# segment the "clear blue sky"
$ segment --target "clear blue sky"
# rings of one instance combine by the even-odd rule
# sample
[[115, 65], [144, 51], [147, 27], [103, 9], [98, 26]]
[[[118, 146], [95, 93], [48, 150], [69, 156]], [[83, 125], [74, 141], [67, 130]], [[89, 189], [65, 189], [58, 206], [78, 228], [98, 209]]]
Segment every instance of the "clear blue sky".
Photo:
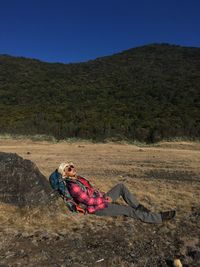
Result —
[[134, 47], [152, 43], [168, 43], [186, 46], [200, 47], [200, 0], [88, 0], [0, 0], [0, 54], [6, 54], [34, 58], [49, 62], [62, 62], [64, 63], [85, 61], [99, 57], [113, 54]]

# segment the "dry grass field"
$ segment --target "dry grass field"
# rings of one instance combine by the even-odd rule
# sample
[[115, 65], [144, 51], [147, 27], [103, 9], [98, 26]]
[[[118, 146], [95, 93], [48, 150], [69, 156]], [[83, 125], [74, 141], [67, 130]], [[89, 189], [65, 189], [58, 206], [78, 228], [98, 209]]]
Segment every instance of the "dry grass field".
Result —
[[[89, 179], [93, 185], [105, 192], [118, 183], [122, 182], [135, 194], [142, 204], [154, 211], [173, 209], [177, 210], [176, 220], [158, 226], [148, 225], [129, 218], [105, 218], [92, 215], [82, 216], [67, 212], [61, 200], [55, 200], [60, 208], [52, 214], [48, 209], [44, 210], [36, 209], [30, 211], [20, 209], [10, 205], [1, 203], [0, 208], [0, 220], [1, 234], [0, 239], [1, 249], [0, 262], [6, 266], [144, 266], [167, 266], [166, 254], [169, 249], [169, 259], [174, 257], [176, 253], [183, 255], [183, 261], [192, 266], [197, 266], [192, 258], [186, 257], [188, 247], [200, 248], [199, 239], [200, 228], [199, 215], [187, 222], [188, 217], [194, 215], [193, 211], [199, 212], [200, 204], [200, 142], [164, 142], [151, 146], [138, 146], [125, 143], [60, 142], [56, 143], [43, 141], [0, 139], [0, 151], [15, 153], [36, 163], [41, 172], [48, 178], [51, 172], [55, 170], [61, 162], [72, 161], [75, 165], [79, 174]], [[78, 242], [70, 246], [75, 248], [70, 251], [69, 258], [61, 257], [51, 257], [51, 250], [47, 250], [48, 245], [55, 236], [55, 245], [60, 251], [60, 246], [64, 243], [66, 234], [71, 242]], [[16, 256], [9, 247], [10, 241], [22, 253]], [[157, 240], [162, 235], [168, 238], [171, 234], [174, 244], [168, 244], [162, 239]], [[23, 253], [29, 245], [33, 249], [23, 257]], [[149, 247], [149, 255], [155, 255], [154, 258], [146, 257], [144, 252]], [[83, 248], [89, 253], [87, 257], [81, 254]], [[156, 244], [153, 251], [153, 245], [148, 244], [149, 239]], [[157, 246], [159, 242], [163, 249], [162, 254]], [[75, 249], [79, 250], [79, 256], [76, 256]], [[44, 251], [43, 255], [38, 256], [39, 251]], [[107, 254], [110, 248], [114, 254]], [[40, 246], [37, 237], [37, 232], [40, 239]], [[90, 233], [95, 239], [89, 239]], [[28, 257], [35, 251], [35, 256]], [[18, 240], [12, 241], [14, 235]], [[134, 244], [138, 247], [134, 249]], [[123, 202], [120, 198], [119, 203]], [[103, 238], [104, 242], [100, 243]]]

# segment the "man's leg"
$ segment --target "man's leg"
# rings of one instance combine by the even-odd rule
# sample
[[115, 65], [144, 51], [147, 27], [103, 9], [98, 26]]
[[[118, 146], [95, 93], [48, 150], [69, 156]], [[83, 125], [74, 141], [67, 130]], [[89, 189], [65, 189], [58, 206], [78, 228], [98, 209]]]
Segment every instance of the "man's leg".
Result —
[[130, 206], [134, 208], [137, 208], [139, 205], [139, 203], [135, 197], [127, 188], [123, 183], [119, 183], [121, 184], [118, 184], [105, 194], [110, 197], [111, 197], [113, 201], [115, 201], [121, 196], [122, 196], [125, 202]]
[[108, 207], [104, 209], [96, 211], [94, 214], [100, 216], [115, 216], [122, 215], [130, 217], [137, 219], [139, 219], [144, 222], [149, 223], [162, 223], [162, 221], [161, 214], [159, 213], [148, 212], [144, 212], [140, 210], [136, 210], [135, 208], [129, 206], [123, 205], [119, 205], [111, 203], [108, 203]]

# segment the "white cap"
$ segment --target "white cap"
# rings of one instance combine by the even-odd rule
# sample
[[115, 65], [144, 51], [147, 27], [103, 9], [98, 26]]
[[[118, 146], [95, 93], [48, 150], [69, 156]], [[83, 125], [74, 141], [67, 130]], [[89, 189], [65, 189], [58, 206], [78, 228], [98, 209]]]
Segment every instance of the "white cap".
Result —
[[71, 162], [69, 163], [61, 163], [58, 168], [58, 172], [62, 175], [63, 175], [63, 172], [66, 166], [67, 167], [73, 165], [75, 165]]

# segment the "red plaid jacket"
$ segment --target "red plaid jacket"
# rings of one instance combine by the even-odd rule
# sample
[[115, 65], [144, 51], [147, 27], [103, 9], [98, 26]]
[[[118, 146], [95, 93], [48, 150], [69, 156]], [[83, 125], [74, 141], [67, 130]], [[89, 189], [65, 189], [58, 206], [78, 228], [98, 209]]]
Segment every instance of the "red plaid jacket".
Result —
[[68, 188], [71, 195], [76, 203], [86, 205], [86, 209], [88, 213], [93, 213], [98, 210], [106, 208], [107, 206], [108, 201], [103, 197], [103, 193], [99, 192], [99, 191], [94, 189], [90, 183], [86, 179], [82, 177], [78, 177], [78, 181], [82, 183], [85, 190], [78, 184], [76, 183], [71, 182], [73, 183], [68, 182]]

